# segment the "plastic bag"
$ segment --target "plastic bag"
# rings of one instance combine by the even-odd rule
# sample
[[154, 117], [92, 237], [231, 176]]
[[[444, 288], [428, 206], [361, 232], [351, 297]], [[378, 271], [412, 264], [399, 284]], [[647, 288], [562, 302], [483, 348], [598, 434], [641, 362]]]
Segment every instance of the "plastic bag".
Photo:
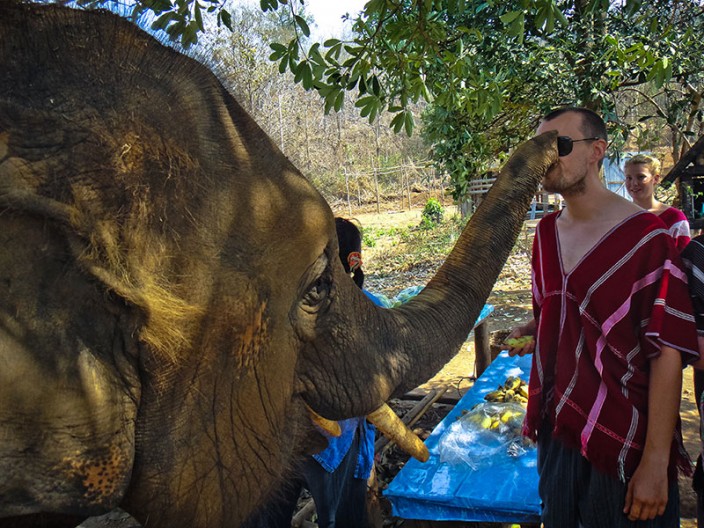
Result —
[[419, 285], [408, 287], [404, 289], [396, 295], [392, 301], [394, 307], [404, 304], [414, 297], [424, 289], [424, 285]]
[[474, 469], [493, 464], [502, 457], [518, 457], [525, 453], [530, 442], [522, 437], [521, 430], [526, 408], [517, 403], [499, 403], [487, 402], [478, 404], [453, 423], [443, 435], [438, 444], [440, 461], [452, 464], [465, 464]]

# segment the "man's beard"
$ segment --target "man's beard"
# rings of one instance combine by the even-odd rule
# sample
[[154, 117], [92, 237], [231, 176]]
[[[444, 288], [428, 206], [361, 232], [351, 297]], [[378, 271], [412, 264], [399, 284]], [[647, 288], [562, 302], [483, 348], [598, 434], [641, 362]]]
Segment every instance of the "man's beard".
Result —
[[549, 178], [550, 174], [546, 175], [543, 182], [543, 190], [548, 192], [561, 194], [563, 197], [583, 195], [586, 189], [586, 188], [586, 169], [580, 174], [576, 180], [571, 182], [566, 181], [561, 170], [556, 178]]

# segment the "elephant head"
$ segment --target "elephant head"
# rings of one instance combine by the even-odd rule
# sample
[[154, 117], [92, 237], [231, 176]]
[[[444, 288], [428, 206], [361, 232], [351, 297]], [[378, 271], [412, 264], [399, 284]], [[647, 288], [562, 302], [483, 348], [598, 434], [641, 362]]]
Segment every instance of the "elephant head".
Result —
[[204, 66], [162, 45], [126, 21], [108, 13], [4, 1], [0, 6], [0, 236], [0, 523], [42, 514], [50, 519], [98, 514], [119, 505], [150, 527], [219, 527], [239, 525], [274, 492], [295, 458], [321, 445], [308, 410], [332, 420], [368, 414], [388, 399], [431, 377], [462, 346], [512, 247], [541, 176], [557, 157], [552, 133], [532, 139], [518, 148], [438, 273], [413, 301], [392, 311], [374, 307], [345, 273], [338, 259], [333, 214], [324, 200]]

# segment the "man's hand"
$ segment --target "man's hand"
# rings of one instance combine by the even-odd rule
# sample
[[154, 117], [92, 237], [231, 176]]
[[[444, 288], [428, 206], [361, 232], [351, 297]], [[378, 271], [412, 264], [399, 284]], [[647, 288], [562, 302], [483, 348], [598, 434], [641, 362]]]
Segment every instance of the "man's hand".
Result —
[[535, 339], [527, 340], [526, 337], [531, 337], [535, 336], [536, 324], [535, 320], [532, 320], [525, 325], [514, 328], [501, 346], [501, 350], [508, 350], [509, 356], [523, 356], [534, 352], [536, 343]]
[[667, 471], [668, 461], [652, 462], [643, 459], [628, 484], [624, 510], [630, 521], [643, 520], [651, 520], [664, 514], [668, 499], [668, 480]]
[[645, 445], [641, 459], [632, 478], [629, 482], [623, 511], [630, 520], [649, 520], [664, 513], [668, 499], [668, 468], [670, 452], [679, 412], [682, 384], [682, 364], [680, 352], [665, 345], [661, 345], [660, 354], [650, 360], [650, 376], [648, 392], [648, 421]]

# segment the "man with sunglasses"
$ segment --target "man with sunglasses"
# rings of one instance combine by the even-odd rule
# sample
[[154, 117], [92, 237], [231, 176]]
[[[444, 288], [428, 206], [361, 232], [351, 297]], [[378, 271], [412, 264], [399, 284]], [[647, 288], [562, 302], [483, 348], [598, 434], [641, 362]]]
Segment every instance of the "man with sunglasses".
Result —
[[691, 473], [691, 463], [682, 444], [678, 417], [683, 365], [698, 358], [696, 332], [684, 269], [671, 237], [661, 219], [605, 188], [599, 174], [607, 146], [606, 124], [595, 112], [581, 108], [563, 108], [546, 115], [537, 132], [557, 131], [558, 159], [543, 178], [544, 190], [561, 193], [567, 208], [543, 217], [536, 230], [532, 258], [534, 321], [515, 329], [510, 337], [535, 335], [534, 343], [508, 351], [513, 355], [534, 352], [524, 433], [538, 442], [539, 490], [543, 504], [542, 518], [545, 528], [646, 527], [679, 527], [679, 501], [677, 467]]

